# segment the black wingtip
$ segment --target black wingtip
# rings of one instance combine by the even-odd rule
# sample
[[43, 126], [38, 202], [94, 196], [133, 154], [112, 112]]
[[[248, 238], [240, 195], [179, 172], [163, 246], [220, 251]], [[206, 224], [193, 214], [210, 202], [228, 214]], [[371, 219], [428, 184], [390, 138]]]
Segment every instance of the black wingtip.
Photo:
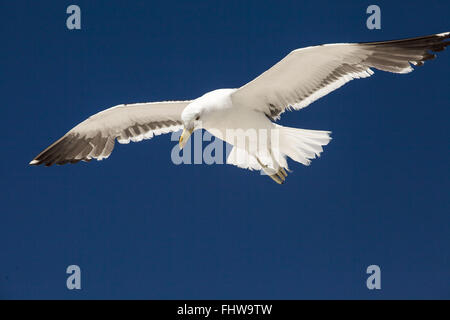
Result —
[[426, 49], [430, 50], [434, 52], [438, 52], [444, 50], [450, 43], [450, 42], [445, 40], [450, 39], [450, 32], [445, 32], [441, 33], [438, 33], [426, 36], [417, 37], [413, 38], [408, 38], [393, 40], [374, 42], [364, 42], [360, 43], [360, 44], [373, 46], [371, 45], [381, 46], [379, 45], [388, 46], [392, 46], [415, 49]]

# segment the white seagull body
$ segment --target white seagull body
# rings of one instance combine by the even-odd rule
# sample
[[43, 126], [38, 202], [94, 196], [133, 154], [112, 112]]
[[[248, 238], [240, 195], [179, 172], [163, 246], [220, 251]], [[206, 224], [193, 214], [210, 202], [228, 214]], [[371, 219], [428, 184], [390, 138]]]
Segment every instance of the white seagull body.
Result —
[[193, 131], [202, 128], [234, 146], [227, 159], [227, 163], [253, 170], [262, 170], [278, 183], [283, 183], [287, 175], [287, 157], [306, 165], [323, 151], [322, 147], [330, 141], [330, 132], [283, 127], [274, 123], [283, 112], [290, 109], [298, 110], [307, 106], [316, 100], [354, 79], [370, 77], [373, 73], [371, 68], [396, 73], [408, 73], [414, 70], [411, 65], [419, 66], [436, 56], [431, 52], [439, 52], [449, 45], [450, 32], [422, 37], [400, 40], [366, 43], [345, 43], [316, 46], [294, 50], [271, 68], [247, 84], [237, 89], [221, 89], [210, 92], [194, 100], [186, 101], [174, 101], [121, 105], [103, 111], [92, 116], [75, 127], [32, 160], [31, 165], [47, 165], [73, 163], [107, 158], [111, 154], [116, 138], [119, 143], [137, 142], [164, 133], [183, 130], [180, 140], [181, 149]]

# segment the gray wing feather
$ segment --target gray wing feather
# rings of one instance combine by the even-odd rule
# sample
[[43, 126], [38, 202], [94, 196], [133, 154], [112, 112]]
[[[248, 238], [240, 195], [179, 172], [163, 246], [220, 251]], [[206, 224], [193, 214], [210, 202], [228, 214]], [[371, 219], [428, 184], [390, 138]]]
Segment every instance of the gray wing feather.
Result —
[[137, 142], [145, 139], [149, 139], [156, 135], [182, 129], [181, 112], [190, 101], [170, 101], [166, 102], [149, 103], [126, 105], [121, 105], [102, 111], [79, 124], [35, 157], [29, 164], [34, 165], [44, 165], [49, 166], [56, 164], [76, 163], [80, 161], [89, 161], [93, 159], [101, 160], [109, 157], [113, 150], [116, 138], [119, 143]]

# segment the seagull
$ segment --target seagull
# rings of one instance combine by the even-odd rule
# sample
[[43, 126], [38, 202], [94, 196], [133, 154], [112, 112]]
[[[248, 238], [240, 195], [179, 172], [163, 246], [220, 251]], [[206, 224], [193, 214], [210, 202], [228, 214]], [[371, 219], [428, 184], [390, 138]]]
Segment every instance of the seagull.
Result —
[[444, 50], [449, 44], [450, 32], [398, 40], [376, 42], [327, 44], [302, 48], [294, 50], [269, 69], [248, 83], [237, 89], [220, 89], [209, 92], [194, 100], [156, 102], [118, 105], [95, 114], [76, 126], [34, 158], [29, 165], [60, 165], [95, 159], [100, 160], [110, 157], [116, 141], [123, 144], [149, 139], [156, 135], [183, 130], [179, 139], [180, 150], [184, 147], [193, 131], [203, 129], [233, 146], [225, 162], [248, 170], [260, 170], [279, 184], [285, 183], [288, 170], [287, 157], [304, 165], [309, 165], [311, 160], [319, 156], [331, 139], [329, 131], [310, 130], [286, 127], [275, 123], [286, 110], [299, 110], [354, 79], [367, 78], [374, 74], [373, 69], [394, 73], [405, 74], [413, 71], [413, 66], [422, 66], [426, 60], [436, 58], [434, 53]]

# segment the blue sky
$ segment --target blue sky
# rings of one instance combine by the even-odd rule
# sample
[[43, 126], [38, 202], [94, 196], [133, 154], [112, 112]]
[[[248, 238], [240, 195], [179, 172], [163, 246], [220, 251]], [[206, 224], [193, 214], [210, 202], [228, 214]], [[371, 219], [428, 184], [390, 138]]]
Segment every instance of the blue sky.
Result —
[[[57, 299], [249, 299], [450, 298], [450, 223], [449, 78], [450, 52], [446, 52], [409, 75], [395, 75], [378, 72], [370, 79], [355, 81], [301, 111], [283, 114], [281, 125], [333, 131], [333, 140], [310, 168], [291, 162], [292, 173], [282, 187], [260, 174], [224, 165], [174, 165], [169, 159], [174, 143], [167, 134], [138, 144], [118, 145], [107, 161], [45, 168], [26, 165], [38, 152], [90, 115], [108, 107], [124, 103], [195, 98], [213, 89], [238, 87], [260, 74], [295, 48], [333, 42], [351, 42], [394, 39], [449, 31], [449, 1], [377, 1], [382, 13], [382, 30], [367, 30], [365, 9], [372, 3], [361, 1], [111, 1], [55, 1], [35, 2], [18, 0], [0, 2], [2, 49], [0, 53], [3, 138], [1, 151], [0, 298]], [[66, 8], [72, 3], [81, 6], [82, 30], [70, 32], [66, 27]], [[75, 263], [82, 269], [82, 291], [66, 289], [66, 267]], [[366, 267], [373, 264], [380, 265], [382, 290], [369, 291], [366, 287]]]

